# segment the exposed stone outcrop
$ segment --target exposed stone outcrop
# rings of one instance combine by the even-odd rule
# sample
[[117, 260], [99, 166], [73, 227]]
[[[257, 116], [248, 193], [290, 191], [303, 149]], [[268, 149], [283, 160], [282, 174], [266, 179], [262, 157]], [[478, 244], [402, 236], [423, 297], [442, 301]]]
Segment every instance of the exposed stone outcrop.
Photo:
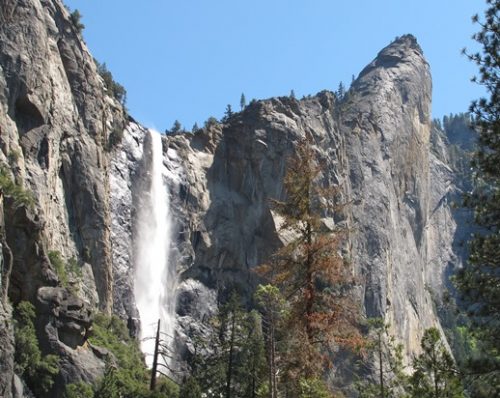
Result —
[[[79, 323], [70, 314], [83, 304], [79, 299], [66, 295], [58, 285], [58, 278], [48, 258], [49, 251], [59, 251], [64, 260], [72, 259], [82, 270], [83, 277], [79, 284], [84, 300], [92, 306], [98, 301], [101, 310], [111, 312], [113, 283], [110, 231], [109, 190], [109, 137], [111, 132], [123, 129], [124, 117], [122, 106], [108, 94], [94, 62], [71, 19], [68, 11], [60, 0], [0, 0], [0, 166], [13, 181], [33, 196], [34, 206], [20, 206], [11, 198], [5, 198], [6, 242], [12, 251], [14, 260], [9, 280], [9, 299], [15, 304], [22, 300], [47, 304], [47, 313], [38, 316], [36, 324], [43, 330], [47, 314], [54, 310], [56, 301], [66, 316], [57, 319], [53, 338], [66, 347], [63, 351], [51, 344], [44, 347], [68, 359], [62, 359], [64, 373], [74, 375], [73, 382], [92, 368], [103, 370], [103, 364], [89, 348], [81, 347], [82, 339], [75, 338]], [[12, 392], [12, 343], [12, 321], [6, 302], [2, 302], [0, 312], [3, 318], [0, 332], [2, 336], [2, 371], [0, 375], [1, 396], [9, 397]], [[92, 371], [94, 381], [100, 372]], [[50, 298], [44, 294], [53, 291]]]
[[[74, 257], [92, 265], [101, 308], [110, 311], [112, 303], [112, 286], [109, 205], [108, 157], [105, 151], [110, 133], [116, 128], [123, 125], [123, 115], [121, 107], [115, 100], [108, 96], [93, 59], [86, 48], [61, 1], [20, 0], [0, 0], [0, 141], [0, 163], [13, 171], [14, 179], [35, 195], [37, 216], [40, 221], [40, 234], [49, 249], [60, 251], [65, 258]], [[39, 285], [30, 287], [30, 296], [35, 295]], [[22, 272], [14, 265], [13, 276]]]

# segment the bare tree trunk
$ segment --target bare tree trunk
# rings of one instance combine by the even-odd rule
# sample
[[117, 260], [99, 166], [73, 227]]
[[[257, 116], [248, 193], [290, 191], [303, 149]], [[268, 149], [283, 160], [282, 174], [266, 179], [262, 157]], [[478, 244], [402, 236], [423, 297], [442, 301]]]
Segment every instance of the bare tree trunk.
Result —
[[160, 333], [160, 320], [158, 320], [157, 330], [155, 342], [155, 348], [154, 353], [153, 364], [151, 373], [150, 390], [150, 391], [154, 391], [156, 387], [156, 378], [158, 362], [159, 347]]

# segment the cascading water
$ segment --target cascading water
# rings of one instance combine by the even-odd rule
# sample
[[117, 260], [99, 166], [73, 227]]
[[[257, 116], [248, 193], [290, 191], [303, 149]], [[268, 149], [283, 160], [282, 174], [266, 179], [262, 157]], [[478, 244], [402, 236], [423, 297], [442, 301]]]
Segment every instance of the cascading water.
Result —
[[[135, 279], [134, 294], [141, 321], [141, 349], [146, 356], [146, 362], [148, 366], [152, 365], [157, 324], [160, 319], [163, 344], [167, 346], [171, 345], [173, 333], [175, 328], [175, 266], [169, 264], [169, 258], [172, 222], [170, 213], [168, 189], [164, 177], [163, 154], [161, 136], [158, 132], [150, 130], [144, 144], [144, 157], [151, 155], [149, 159], [143, 159], [144, 166], [148, 169], [146, 177], [149, 180], [144, 193], [140, 193], [136, 218], [134, 239], [135, 247]], [[167, 362], [167, 357], [160, 358], [160, 362]], [[152, 147], [148, 151], [147, 143]]]

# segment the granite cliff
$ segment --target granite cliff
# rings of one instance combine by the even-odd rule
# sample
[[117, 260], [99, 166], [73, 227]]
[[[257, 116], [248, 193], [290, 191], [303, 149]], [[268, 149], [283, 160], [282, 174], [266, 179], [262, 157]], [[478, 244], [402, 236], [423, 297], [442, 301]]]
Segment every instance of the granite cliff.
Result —
[[[265, 261], [283, 241], [277, 230], [279, 220], [269, 207], [269, 198], [284, 198], [282, 182], [288, 158], [301, 138], [310, 136], [317, 159], [325, 166], [322, 177], [326, 183], [341, 185], [343, 198], [350, 204], [343, 214], [325, 217], [324, 225], [343, 224], [351, 230], [346, 251], [359, 281], [358, 296], [366, 317], [384, 317], [391, 325], [391, 332], [405, 345], [408, 355], [417, 352], [424, 328], [440, 325], [434, 303], [451, 269], [461, 264], [461, 249], [454, 244], [457, 223], [448, 199], [457, 190], [442, 136], [431, 133], [431, 80], [429, 67], [415, 38], [407, 34], [385, 47], [360, 74], [344, 97], [325, 91], [299, 100], [287, 97], [256, 101], [222, 123], [210, 123], [195, 133], [163, 136], [164, 178], [168, 184], [175, 228], [171, 259], [177, 265], [178, 287], [176, 346], [180, 359], [189, 353], [191, 336], [204, 328], [204, 322], [215, 310], [221, 294], [234, 286], [249, 300], [257, 281], [253, 268]], [[3, 259], [0, 310], [0, 394], [5, 397], [22, 396], [22, 383], [14, 373], [11, 305], [27, 299], [37, 306], [37, 335], [45, 352], [57, 353], [62, 359], [56, 389], [78, 379], [94, 383], [104, 372], [103, 352], [86, 341], [92, 322], [92, 313], [98, 309], [131, 320], [138, 319], [133, 292], [134, 258], [134, 215], [147, 175], [143, 161], [150, 152], [146, 129], [127, 117], [120, 103], [108, 92], [94, 61], [61, 0], [0, 0], [0, 165], [5, 175], [34, 199], [29, 203], [20, 203], [5, 191], [2, 235]], [[65, 261], [73, 261], [82, 273], [64, 284], [49, 256], [56, 252]], [[109, 138], [114, 134], [124, 137], [118, 143]], [[128, 323], [136, 334], [137, 322]]]

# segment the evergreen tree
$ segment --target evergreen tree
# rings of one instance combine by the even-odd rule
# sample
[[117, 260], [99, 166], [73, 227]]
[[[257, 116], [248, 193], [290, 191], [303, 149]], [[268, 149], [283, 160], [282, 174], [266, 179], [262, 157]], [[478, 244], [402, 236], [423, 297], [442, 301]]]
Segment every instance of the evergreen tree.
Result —
[[116, 367], [112, 365], [107, 363], [104, 376], [96, 392], [95, 393], [94, 398], [118, 398], [121, 396], [120, 391], [118, 385], [118, 379], [116, 376]]
[[482, 229], [470, 240], [470, 257], [467, 265], [457, 278], [457, 284], [462, 294], [462, 298], [471, 317], [474, 333], [479, 343], [480, 357], [471, 359], [469, 371], [473, 373], [472, 396], [500, 396], [500, 341], [498, 332], [500, 323], [500, 164], [500, 37], [499, 23], [500, 0], [486, 0], [488, 7], [482, 20], [476, 14], [472, 20], [480, 25], [480, 31], [472, 37], [482, 46], [481, 52], [473, 53], [464, 52], [479, 68], [479, 75], [474, 80], [485, 87], [489, 97], [473, 101], [470, 108], [472, 115], [472, 126], [478, 135], [478, 148], [472, 163], [475, 173], [474, 189], [472, 193], [466, 197], [465, 203], [474, 210], [475, 222]]
[[267, 363], [267, 374], [269, 394], [269, 398], [277, 398], [278, 394], [278, 374], [280, 370], [280, 362], [278, 340], [283, 319], [285, 315], [285, 301], [277, 287], [269, 284], [267, 285], [259, 285], [255, 294], [255, 298], [263, 315], [263, 327], [265, 336]]
[[166, 133], [169, 134], [174, 134], [179, 133], [182, 131], [182, 127], [181, 123], [177, 120], [175, 120], [173, 124], [173, 125], [170, 130], [166, 130]]
[[344, 85], [341, 80], [338, 86], [338, 88], [336, 92], [336, 97], [337, 95], [338, 100], [342, 100], [345, 96], [346, 93]]
[[376, 371], [377, 375], [376, 382], [372, 382], [365, 380], [357, 383], [356, 387], [359, 393], [359, 398], [402, 398], [405, 390], [407, 387], [408, 378], [404, 371], [403, 358], [403, 345], [395, 343], [394, 337], [388, 335], [388, 327], [381, 318], [368, 319], [368, 326], [370, 329], [370, 342], [366, 348], [375, 355]]
[[286, 196], [285, 201], [273, 201], [273, 208], [284, 219], [280, 229], [293, 239], [275, 253], [269, 264], [259, 267], [259, 272], [281, 288], [283, 295], [287, 297], [290, 310], [287, 322], [287, 352], [285, 353], [287, 365], [287, 381], [295, 385], [294, 389], [298, 391], [297, 383], [300, 378], [312, 379], [321, 377], [324, 369], [330, 362], [328, 348], [332, 344], [356, 347], [362, 342], [357, 329], [358, 309], [349, 293], [353, 283], [352, 272], [339, 254], [343, 238], [343, 230], [329, 230], [321, 220], [326, 213], [332, 216], [334, 211], [340, 208], [336, 202], [340, 191], [338, 187], [321, 187], [321, 168], [315, 158], [315, 153], [309, 140], [305, 139], [296, 144], [296, 154], [290, 159], [284, 181]]
[[81, 33], [85, 27], [85, 26], [81, 21], [82, 16], [78, 9], [75, 9], [70, 15], [70, 19], [73, 24], [75, 28], [78, 33]]
[[244, 311], [237, 295], [232, 294], [228, 302], [220, 307], [218, 316], [212, 320], [212, 332], [207, 336], [200, 336], [195, 347], [195, 357], [191, 363], [192, 374], [207, 397], [222, 397], [229, 398], [234, 397], [249, 398], [256, 397], [257, 391], [262, 389], [265, 379], [265, 367], [264, 344], [261, 329], [260, 318], [257, 313]]
[[296, 96], [294, 91], [293, 88], [290, 92], [290, 98], [295, 99], [296, 99]]
[[242, 111], [246, 106], [246, 99], [244, 93], [242, 93], [240, 99], [240, 107]]
[[431, 328], [425, 331], [421, 343], [422, 353], [413, 362], [414, 372], [410, 378], [410, 398], [465, 398], [458, 371], [450, 354], [441, 340], [439, 329]]
[[223, 123], [227, 123], [231, 118], [233, 115], [232, 107], [229, 103], [226, 107], [226, 109], [223, 117], [222, 120]]
[[189, 377], [182, 385], [180, 389], [179, 396], [179, 398], [201, 398], [202, 396], [202, 392], [200, 387], [198, 383], [194, 377]]

